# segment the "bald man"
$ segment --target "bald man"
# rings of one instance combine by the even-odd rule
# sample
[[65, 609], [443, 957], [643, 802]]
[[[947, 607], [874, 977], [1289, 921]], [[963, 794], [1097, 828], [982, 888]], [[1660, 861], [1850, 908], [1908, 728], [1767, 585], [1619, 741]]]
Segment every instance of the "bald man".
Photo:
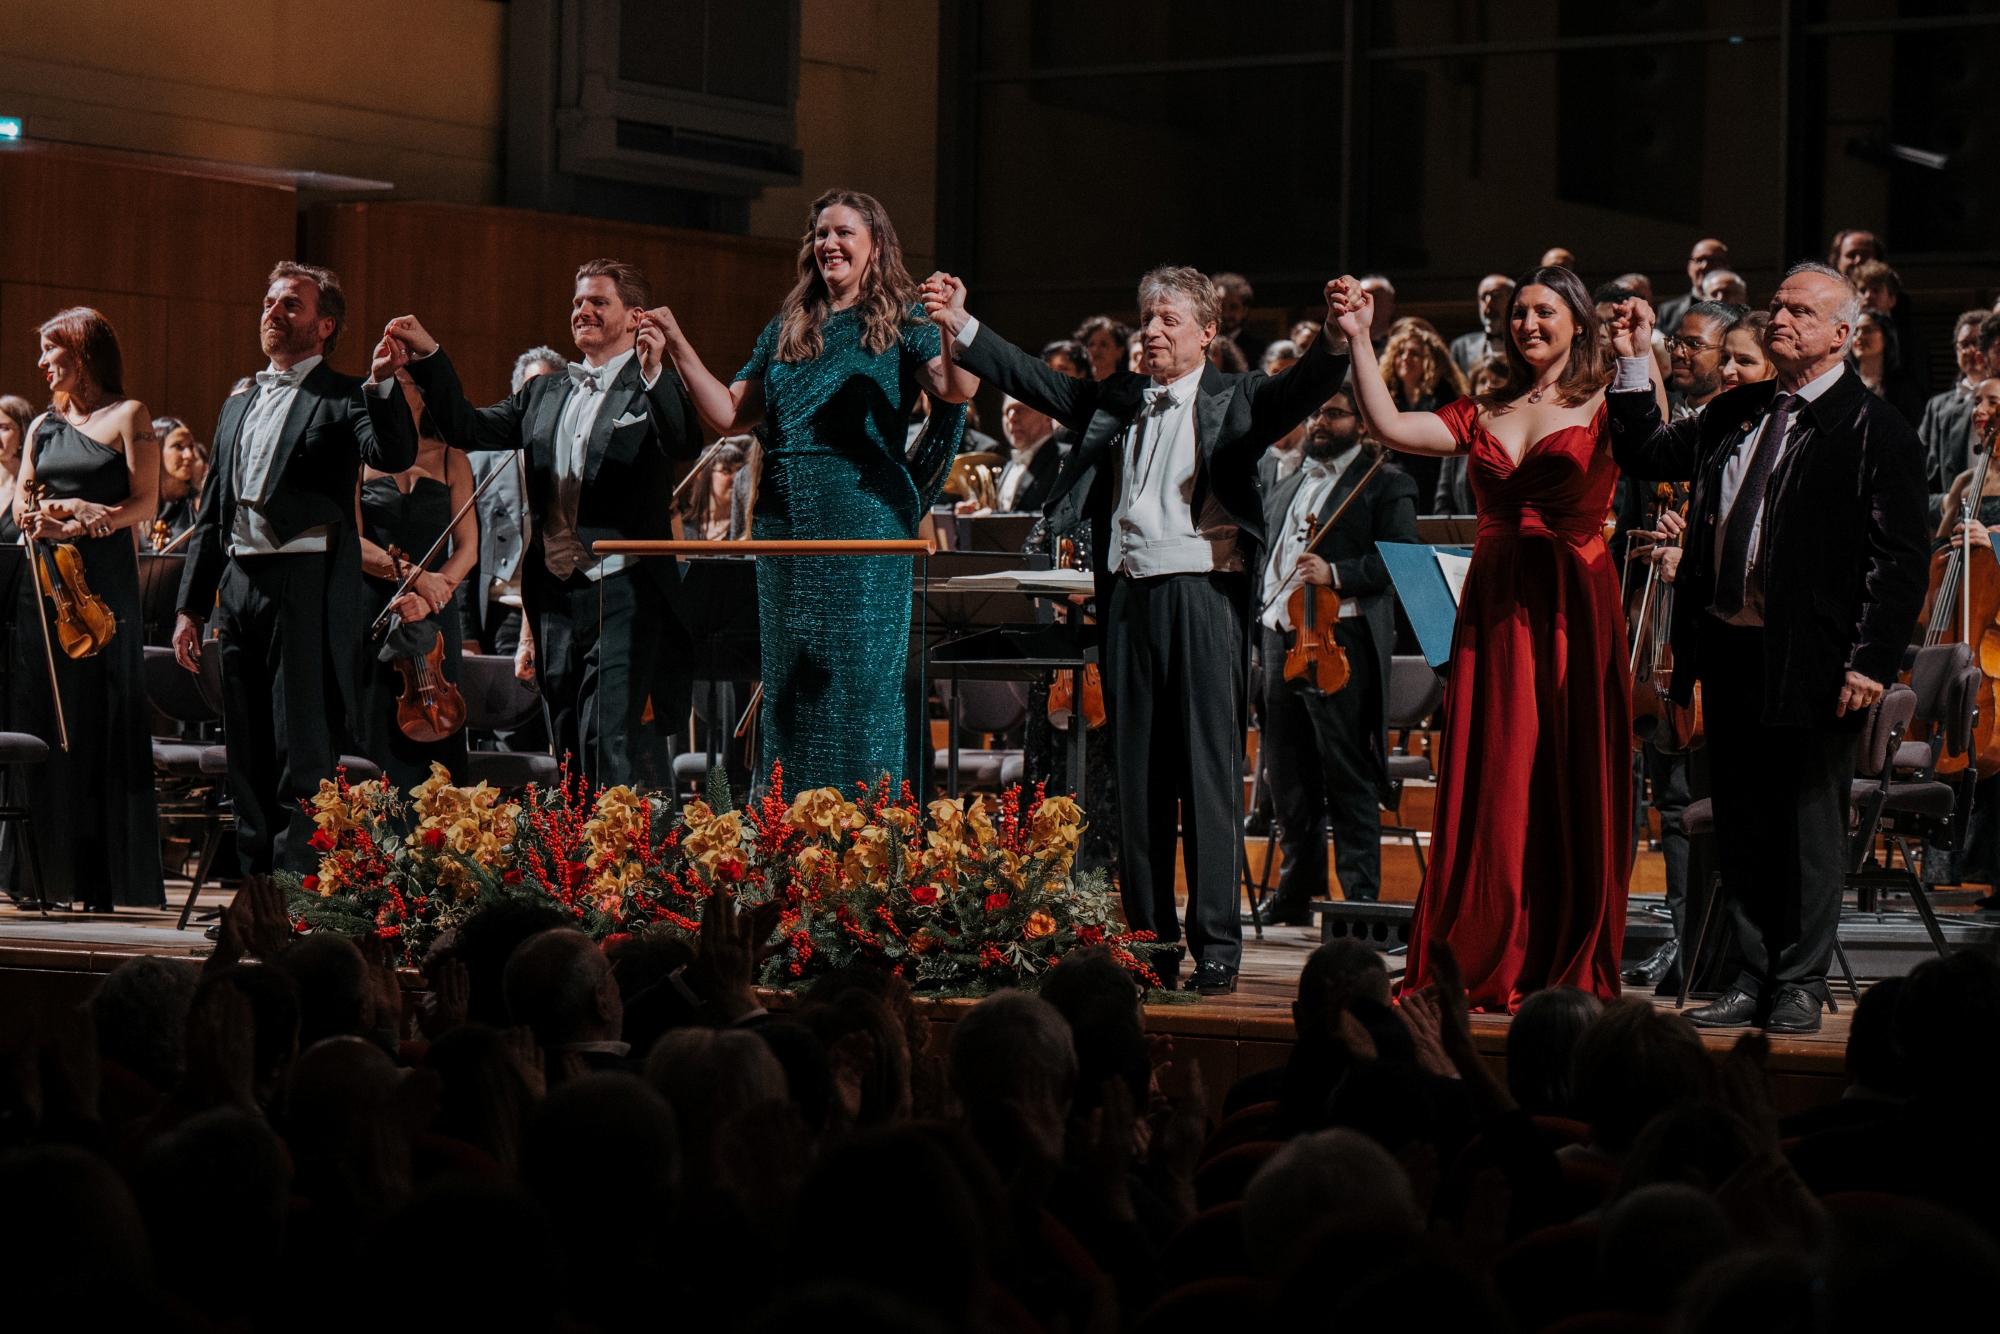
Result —
[[1714, 238], [1705, 238], [1694, 244], [1686, 266], [1690, 287], [1688, 294], [1669, 299], [1658, 307], [1658, 327], [1669, 333], [1676, 331], [1689, 306], [1706, 298], [1702, 291], [1703, 280], [1713, 270], [1728, 269], [1729, 251], [1726, 243]]
[[1509, 310], [1515, 290], [1514, 281], [1506, 274], [1490, 273], [1481, 280], [1477, 289], [1477, 303], [1481, 328], [1457, 337], [1450, 346], [1450, 353], [1454, 361], [1468, 377], [1479, 363], [1489, 357], [1503, 357]]

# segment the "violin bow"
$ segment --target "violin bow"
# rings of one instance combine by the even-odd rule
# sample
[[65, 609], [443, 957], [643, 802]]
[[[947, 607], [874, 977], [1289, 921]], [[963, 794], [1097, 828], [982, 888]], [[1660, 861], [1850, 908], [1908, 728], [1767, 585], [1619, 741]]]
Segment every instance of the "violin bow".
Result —
[[676, 487], [669, 499], [669, 510], [679, 500], [683, 492], [703, 470], [704, 465], [708, 463], [725, 442], [723, 438], [718, 440], [706, 448], [698, 458], [690, 471]]
[[[1301, 553], [1301, 556], [1312, 553], [1360, 496], [1386, 461], [1389, 452], [1387, 448], [1380, 448], [1369, 466]], [[1258, 614], [1258, 621], [1283, 597], [1287, 596], [1295, 586], [1289, 574], [1281, 583], [1279, 591], [1268, 600]]]
[[[495, 469], [474, 490], [420, 561], [413, 564], [407, 576], [399, 576], [400, 581], [387, 606], [370, 627], [370, 638], [378, 637], [387, 627], [393, 615], [392, 608], [412, 588], [417, 577], [424, 572], [449, 539], [457, 524], [485, 492], [488, 486], [502, 474], [503, 469]], [[402, 566], [398, 562], [395, 567], [399, 572]]]
[[[34, 585], [34, 600], [42, 634], [59, 746], [66, 754], [70, 748], [53, 644], [54, 640], [49, 621], [45, 598], [41, 590], [43, 571], [39, 540], [28, 536], [26, 543], [32, 567], [29, 576]], [[45, 488], [40, 482], [32, 482], [30, 498], [38, 512], [41, 508]]]

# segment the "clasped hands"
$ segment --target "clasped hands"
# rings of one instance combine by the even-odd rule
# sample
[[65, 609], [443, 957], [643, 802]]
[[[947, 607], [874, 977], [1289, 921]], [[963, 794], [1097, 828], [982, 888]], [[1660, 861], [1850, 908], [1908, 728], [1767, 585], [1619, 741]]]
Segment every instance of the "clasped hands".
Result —
[[[378, 383], [402, 369], [411, 360], [427, 357], [437, 350], [439, 343], [412, 314], [390, 319], [374, 354], [371, 379]], [[668, 343], [682, 340], [682, 334], [671, 309], [664, 306], [635, 312], [633, 322], [636, 349], [643, 377], [649, 383], [658, 377]]]
[[35, 539], [58, 540], [107, 535], [112, 531], [110, 507], [79, 499], [47, 499], [39, 508], [28, 510], [23, 516], [20, 526], [24, 534]]

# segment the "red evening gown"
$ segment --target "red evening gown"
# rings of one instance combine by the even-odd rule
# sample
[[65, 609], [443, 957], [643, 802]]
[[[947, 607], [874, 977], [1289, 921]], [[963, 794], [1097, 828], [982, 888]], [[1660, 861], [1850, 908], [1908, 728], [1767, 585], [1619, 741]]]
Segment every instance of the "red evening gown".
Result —
[[1618, 996], [1629, 877], [1633, 784], [1626, 636], [1617, 572], [1601, 531], [1619, 473], [1610, 453], [1604, 409], [1589, 426], [1563, 428], [1529, 445], [1518, 467], [1478, 421], [1475, 402], [1462, 398], [1437, 412], [1465, 451], [1480, 524], [1459, 606], [1442, 712], [1442, 740], [1432, 851], [1412, 928], [1406, 986], [1428, 982], [1431, 945], [1448, 940], [1459, 960], [1474, 1008], [1512, 1012], [1529, 992], [1572, 984], [1607, 999]]

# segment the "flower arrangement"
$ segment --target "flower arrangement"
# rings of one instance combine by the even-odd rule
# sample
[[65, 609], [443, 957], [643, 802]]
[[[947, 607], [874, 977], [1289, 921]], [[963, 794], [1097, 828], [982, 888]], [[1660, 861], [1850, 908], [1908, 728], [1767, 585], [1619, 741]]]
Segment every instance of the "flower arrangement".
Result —
[[312, 802], [320, 869], [289, 884], [293, 914], [302, 927], [381, 937], [412, 963], [437, 935], [481, 905], [515, 896], [555, 901], [596, 939], [618, 932], [665, 930], [692, 936], [714, 891], [724, 887], [745, 904], [779, 901], [779, 926], [761, 981], [781, 990], [819, 973], [861, 962], [898, 972], [920, 991], [973, 994], [1002, 985], [1033, 986], [1066, 950], [1104, 944], [1141, 980], [1155, 987], [1152, 934], [1126, 932], [1103, 871], [1073, 871], [1085, 814], [1071, 798], [1013, 789], [999, 798], [939, 799], [921, 808], [906, 783], [893, 797], [886, 779], [849, 796], [829, 786], [786, 799], [777, 767], [765, 795], [739, 810], [719, 772], [711, 776], [707, 800], [688, 800], [674, 820], [663, 805], [621, 786], [594, 792], [577, 776], [512, 803], [487, 786], [456, 788], [441, 765], [429, 777], [404, 800], [383, 782], [327, 782]]

